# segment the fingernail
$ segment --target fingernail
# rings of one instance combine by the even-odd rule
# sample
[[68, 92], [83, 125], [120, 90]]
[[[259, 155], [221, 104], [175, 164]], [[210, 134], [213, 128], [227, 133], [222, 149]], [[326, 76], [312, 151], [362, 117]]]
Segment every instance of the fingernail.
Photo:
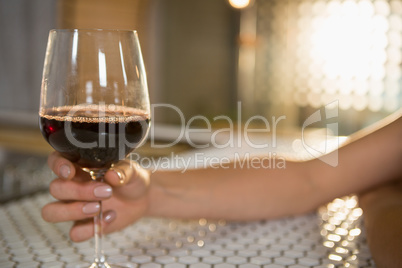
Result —
[[99, 202], [90, 202], [92, 203], [88, 203], [84, 205], [82, 209], [83, 213], [88, 214], [93, 214], [99, 212], [100, 208], [100, 206]]
[[124, 173], [124, 171], [120, 171], [122, 170], [116, 168], [112, 168], [112, 170], [116, 173], [119, 178], [119, 182], [120, 184], [124, 184], [125, 182], [125, 176], [123, 175]]
[[108, 223], [112, 222], [116, 217], [116, 212], [112, 210], [105, 212], [104, 215], [104, 221]]
[[61, 177], [67, 179], [69, 176], [71, 172], [70, 168], [69, 166], [64, 164], [65, 165], [62, 165], [59, 169], [59, 173]]
[[112, 194], [112, 188], [110, 186], [106, 185], [102, 186], [99, 186], [94, 189], [94, 195], [99, 198], [107, 198], [111, 196]]

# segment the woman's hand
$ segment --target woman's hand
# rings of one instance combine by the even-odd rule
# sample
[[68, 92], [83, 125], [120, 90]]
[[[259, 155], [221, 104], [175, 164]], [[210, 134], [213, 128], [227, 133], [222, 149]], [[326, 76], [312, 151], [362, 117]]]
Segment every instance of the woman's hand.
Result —
[[48, 165], [59, 177], [52, 181], [49, 189], [52, 196], [58, 200], [58, 201], [45, 205], [42, 210], [42, 217], [49, 222], [53, 222], [76, 221], [70, 231], [70, 236], [73, 241], [77, 242], [86, 240], [92, 237], [94, 233], [93, 218], [99, 211], [99, 201], [102, 201], [104, 233], [109, 233], [123, 228], [129, 225], [144, 215], [148, 208], [148, 199], [147, 195], [150, 175], [149, 172], [143, 169], [137, 165], [126, 160], [119, 162], [105, 174], [105, 182], [100, 182], [92, 181], [87, 173], [82, 170], [56, 152], [53, 152], [48, 159]]

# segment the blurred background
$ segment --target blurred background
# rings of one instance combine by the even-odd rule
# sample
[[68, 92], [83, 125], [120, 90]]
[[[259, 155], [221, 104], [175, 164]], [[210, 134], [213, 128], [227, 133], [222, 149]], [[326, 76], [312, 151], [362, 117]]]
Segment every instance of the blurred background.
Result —
[[[333, 134], [348, 135], [388, 115], [401, 107], [402, 17], [402, 0], [112, 0], [0, 0], [0, 203], [41, 190], [46, 190], [52, 177], [46, 163], [47, 156], [52, 150], [43, 138], [38, 128], [38, 113], [42, 71], [49, 29], [55, 28], [85, 28], [134, 29], [138, 31], [146, 67], [152, 104], [168, 104], [176, 106], [184, 115], [187, 122], [195, 115], [206, 116], [215, 128], [229, 128], [219, 120], [213, 121], [214, 116], [224, 115], [243, 123], [257, 115], [266, 118], [273, 132], [273, 124], [283, 115], [287, 120], [280, 120], [276, 127], [284, 134], [299, 134], [305, 120], [318, 111], [323, 117], [311, 126], [314, 133], [317, 128], [321, 135], [327, 126], [337, 126]], [[181, 118], [175, 110], [159, 107], [152, 116], [153, 125], [165, 126], [163, 131], [155, 131], [160, 140], [176, 139], [175, 132], [168, 136], [166, 126], [179, 126]], [[161, 156], [190, 149], [188, 143], [181, 143], [163, 150], [150, 148], [149, 142], [136, 151], [142, 155]], [[261, 120], [253, 120], [253, 128], [266, 128]], [[206, 126], [195, 120], [190, 128]], [[328, 112], [336, 117], [328, 120]]]
[[[319, 110], [324, 117], [310, 127], [321, 134], [328, 126], [336, 126], [333, 134], [348, 135], [402, 108], [402, 0], [0, 0], [0, 204], [41, 191], [48, 191], [49, 183], [54, 177], [46, 163], [49, 152], [53, 151], [41, 135], [38, 124], [38, 113], [43, 63], [49, 30], [55, 28], [93, 28], [138, 30], [147, 72], [151, 103], [173, 105], [182, 111], [187, 121], [198, 114], [207, 117], [215, 128], [229, 127], [213, 117], [224, 115], [244, 123], [254, 116], [262, 116], [274, 125], [280, 117], [285, 116], [278, 124], [281, 134], [299, 134], [304, 122]], [[289, 221], [274, 226], [276, 243], [280, 240], [277, 235], [285, 234], [286, 241], [309, 239], [302, 247], [321, 251], [320, 243], [337, 251], [318, 261], [317, 251], [307, 256], [306, 263], [333, 263], [354, 266], [355, 261], [369, 265], [369, 255], [358, 239], [361, 209], [355, 207], [357, 201], [353, 198], [339, 199], [321, 211], [321, 235], [315, 225], [316, 219], [294, 222], [302, 227], [299, 232]], [[66, 248], [66, 234], [41, 223], [33, 216], [46, 199], [39, 197], [1, 210], [3, 231], [10, 230], [10, 235], [0, 233], [0, 254], [7, 253], [0, 257], [0, 266], [10, 260], [30, 263], [26, 267], [33, 267], [41, 259], [56, 268], [61, 262], [49, 263], [54, 260], [75, 261], [71, 255], [56, 256], [58, 248]], [[153, 125], [178, 126], [181, 119], [175, 110], [159, 107], [152, 116]], [[180, 143], [165, 149], [153, 148], [147, 143], [135, 153], [157, 157], [191, 149], [189, 143]], [[161, 229], [150, 225], [136, 233], [144, 234], [147, 255], [157, 256], [166, 249], [147, 247], [153, 243], [171, 248], [159, 238], [163, 231], [156, 236], [145, 234], [148, 229], [157, 234]], [[182, 237], [177, 239], [177, 247], [192, 238], [199, 247], [205, 234], [204, 220], [203, 229], [177, 229]], [[286, 139], [288, 149], [297, 160], [303, 159], [301, 139]], [[218, 153], [212, 149], [204, 159], [226, 156], [235, 153], [229, 148]], [[292, 264], [293, 257], [300, 257], [291, 245], [292, 252], [282, 258], [284, 264]], [[254, 127], [266, 128], [261, 120], [254, 120]], [[288, 242], [284, 242], [278, 248], [283, 256]], [[256, 225], [252, 225], [253, 241], [257, 241]], [[158, 133], [160, 138], [167, 137], [166, 128]], [[145, 252], [121, 249], [121, 253]], [[245, 237], [245, 226], [241, 223], [241, 235]], [[317, 139], [320, 144], [327, 146], [327, 140]], [[258, 258], [256, 263], [264, 263], [266, 258]], [[332, 143], [337, 146], [340, 139], [334, 138]], [[176, 241], [174, 232], [168, 241]], [[320, 242], [313, 246], [317, 234]], [[113, 243], [113, 248], [118, 249], [119, 242]], [[232, 231], [238, 227], [228, 224]], [[259, 252], [262, 245], [255, 244]], [[24, 237], [28, 232], [32, 239]], [[242, 245], [238, 239], [236, 248]], [[180, 166], [170, 164], [173, 169]], [[261, 241], [272, 241], [267, 237]], [[126, 239], [121, 246], [128, 245]], [[216, 241], [217, 231], [212, 238]], [[43, 257], [37, 256], [42, 251]], [[336, 117], [328, 119], [331, 114]]]
[[[402, 97], [401, 89], [402, 1], [395, 0], [168, 0], [0, 0], [0, 128], [19, 125], [37, 127], [37, 116], [43, 63], [48, 33], [51, 28], [93, 28], [136, 29], [139, 34], [148, 75], [151, 103], [167, 103], [177, 106], [188, 119], [195, 115], [203, 115], [209, 118], [224, 114], [236, 119], [239, 100], [241, 101], [242, 119], [246, 120], [254, 115], [261, 115], [269, 119], [273, 116], [287, 116], [280, 126], [287, 128], [300, 128], [306, 118], [315, 111], [335, 101], [339, 112], [339, 134], [348, 135], [400, 108]], [[159, 108], [153, 116], [153, 121], [172, 124], [178, 124], [180, 118], [173, 110]]]

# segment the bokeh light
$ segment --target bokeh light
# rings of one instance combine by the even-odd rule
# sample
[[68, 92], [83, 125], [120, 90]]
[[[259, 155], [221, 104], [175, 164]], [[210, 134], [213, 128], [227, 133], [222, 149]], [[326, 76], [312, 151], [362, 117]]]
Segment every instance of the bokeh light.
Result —
[[393, 112], [401, 106], [402, 98], [401, 84], [402, 80], [401, 64], [402, 60], [402, 0], [320, 0], [290, 1], [272, 0], [255, 0], [257, 13], [256, 32], [259, 42], [255, 52], [255, 95], [255, 107], [265, 107], [269, 104], [272, 113], [295, 104], [299, 106], [316, 108], [324, 106], [330, 101], [339, 100], [339, 109], [346, 110], [381, 112]]
[[229, 0], [230, 5], [235, 8], [242, 9], [240, 8], [244, 8], [250, 5], [250, 0]]

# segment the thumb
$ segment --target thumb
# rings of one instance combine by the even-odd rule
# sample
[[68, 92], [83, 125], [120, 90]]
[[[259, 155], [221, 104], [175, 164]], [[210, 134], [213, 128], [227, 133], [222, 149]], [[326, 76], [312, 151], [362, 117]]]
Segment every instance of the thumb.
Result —
[[107, 171], [105, 175], [105, 179], [107, 183], [114, 187], [119, 186], [124, 186], [122, 185], [137, 183], [138, 180], [143, 180], [146, 185], [149, 178], [149, 171], [143, 169], [137, 162], [126, 159], [115, 164]]
[[106, 182], [110, 184], [110, 185], [114, 187], [126, 185], [132, 181], [132, 178], [136, 176], [136, 170], [135, 165], [138, 165], [134, 162], [129, 160], [122, 160], [117, 163], [113, 164], [113, 166], [106, 172], [105, 177]]
[[[148, 187], [150, 183], [150, 175], [148, 171], [140, 167], [136, 162], [127, 160], [123, 160], [115, 164], [111, 169], [106, 172], [105, 177], [106, 182], [113, 187], [117, 187], [114, 192], [126, 197], [131, 198], [137, 198], [143, 195], [147, 192]], [[118, 187], [126, 185], [128, 187]]]

